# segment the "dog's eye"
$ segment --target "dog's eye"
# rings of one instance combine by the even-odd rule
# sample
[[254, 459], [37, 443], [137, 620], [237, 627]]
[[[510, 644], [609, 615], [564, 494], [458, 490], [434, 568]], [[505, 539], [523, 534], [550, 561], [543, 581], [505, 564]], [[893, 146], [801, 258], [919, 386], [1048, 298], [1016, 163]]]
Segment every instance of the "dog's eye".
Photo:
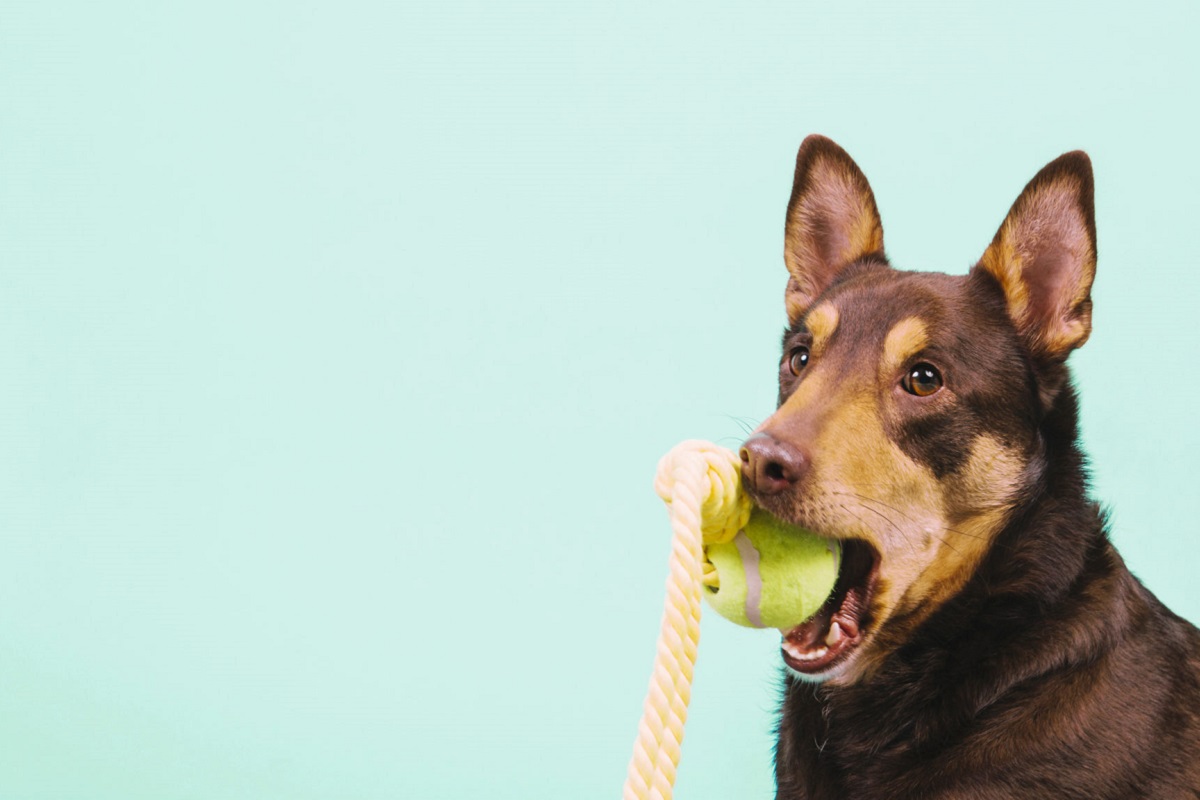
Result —
[[924, 397], [934, 394], [943, 386], [943, 378], [937, 368], [930, 364], [922, 362], [915, 365], [902, 381], [903, 388], [909, 393], [920, 397]]
[[791, 373], [798, 376], [808, 363], [809, 359], [809, 349], [805, 346], [799, 346], [791, 352], [788, 363]]

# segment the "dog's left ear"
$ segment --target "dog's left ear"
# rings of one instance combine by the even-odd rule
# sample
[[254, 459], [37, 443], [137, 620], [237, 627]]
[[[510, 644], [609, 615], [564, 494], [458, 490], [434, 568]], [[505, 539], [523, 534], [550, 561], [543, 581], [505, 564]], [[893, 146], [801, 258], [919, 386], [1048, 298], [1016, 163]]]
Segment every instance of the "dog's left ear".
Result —
[[848, 154], [832, 140], [819, 135], [810, 135], [802, 143], [797, 156], [793, 189], [787, 210], [785, 230], [785, 261], [789, 274], [785, 298], [788, 321], [794, 326], [820, 294], [834, 281], [841, 270], [853, 262], [883, 250], [883, 232], [874, 196], [865, 176]]
[[1092, 306], [1090, 292], [1096, 267], [1096, 246], [1093, 175], [1089, 158], [1082, 150], [1064, 154], [1048, 164], [1025, 186], [975, 270], [989, 273], [1004, 291], [1009, 316], [1035, 359], [1048, 363], [1061, 363], [1073, 349], [1082, 346], [1090, 335]]

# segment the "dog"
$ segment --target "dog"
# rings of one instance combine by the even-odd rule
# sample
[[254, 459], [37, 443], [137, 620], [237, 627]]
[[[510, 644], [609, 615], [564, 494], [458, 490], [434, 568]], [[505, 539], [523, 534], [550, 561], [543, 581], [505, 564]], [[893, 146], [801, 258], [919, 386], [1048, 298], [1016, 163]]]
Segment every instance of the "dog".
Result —
[[842, 571], [830, 599], [812, 619], [782, 634], [786, 678], [775, 753], [777, 800], [1075, 798], [1200, 798], [1200, 631], [1164, 607], [1129, 571], [1108, 538], [1104, 513], [1089, 497], [1084, 458], [1078, 446], [1077, 401], [1065, 360], [1090, 337], [1096, 251], [1092, 168], [1085, 152], [1070, 152], [1045, 165], [1020, 194], [981, 259], [965, 276], [895, 270], [884, 255], [882, 225], [871, 188], [855, 162], [829, 138], [809, 136], [799, 150], [785, 225], [786, 313], [777, 410], [739, 448], [744, 484], [756, 503], [780, 518], [842, 542]]

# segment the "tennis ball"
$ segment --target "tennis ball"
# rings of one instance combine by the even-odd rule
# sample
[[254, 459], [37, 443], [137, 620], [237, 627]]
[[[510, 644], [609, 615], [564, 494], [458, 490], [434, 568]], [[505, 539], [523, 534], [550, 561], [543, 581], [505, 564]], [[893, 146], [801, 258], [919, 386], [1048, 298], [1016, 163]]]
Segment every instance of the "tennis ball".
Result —
[[715, 586], [706, 586], [705, 594], [711, 606], [724, 617], [740, 625], [761, 628], [791, 628], [803, 622], [819, 610], [833, 590], [840, 565], [841, 548], [837, 541], [819, 537], [805, 529], [785, 523], [756, 507], [744, 528], [729, 542], [706, 545], [706, 558], [715, 567], [719, 583]]

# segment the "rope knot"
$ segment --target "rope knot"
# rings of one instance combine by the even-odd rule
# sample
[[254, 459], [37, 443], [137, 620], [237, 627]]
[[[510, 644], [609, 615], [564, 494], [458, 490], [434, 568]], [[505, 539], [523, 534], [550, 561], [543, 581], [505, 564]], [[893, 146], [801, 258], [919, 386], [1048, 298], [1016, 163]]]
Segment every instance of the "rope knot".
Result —
[[707, 441], [687, 440], [672, 448], [659, 462], [655, 482], [655, 491], [671, 507], [677, 492], [685, 487], [700, 494], [695, 498], [700, 504], [702, 537], [705, 544], [731, 541], [749, 520], [752, 504], [750, 498], [741, 491], [740, 461], [732, 451]]

